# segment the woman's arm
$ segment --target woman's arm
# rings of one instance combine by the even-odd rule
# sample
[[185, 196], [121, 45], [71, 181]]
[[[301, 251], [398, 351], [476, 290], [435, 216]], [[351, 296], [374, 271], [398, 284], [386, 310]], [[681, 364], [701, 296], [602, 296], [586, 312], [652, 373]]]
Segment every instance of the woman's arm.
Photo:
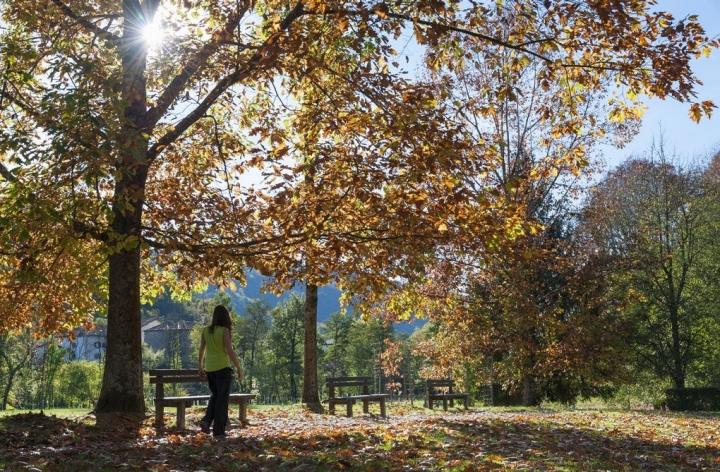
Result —
[[204, 333], [201, 333], [201, 340], [199, 352], [198, 365], [198, 374], [201, 379], [206, 380], [206, 374], [203, 367], [204, 358], [206, 350], [206, 344], [204, 336]]
[[230, 329], [223, 327], [224, 334], [223, 332], [224, 340], [224, 345], [228, 356], [235, 366], [237, 370], [238, 376], [238, 380], [242, 380], [242, 371], [241, 367], [232, 347]]

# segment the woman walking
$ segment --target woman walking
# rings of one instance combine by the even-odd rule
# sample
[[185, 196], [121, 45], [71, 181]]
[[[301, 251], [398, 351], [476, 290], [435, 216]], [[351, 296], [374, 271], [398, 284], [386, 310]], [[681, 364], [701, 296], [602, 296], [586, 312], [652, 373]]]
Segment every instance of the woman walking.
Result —
[[207, 379], [211, 394], [205, 415], [200, 422], [200, 429], [208, 435], [211, 425], [213, 436], [218, 439], [226, 437], [225, 429], [228, 421], [229, 398], [232, 381], [232, 371], [230, 361], [236, 367], [238, 380], [242, 380], [242, 371], [231, 344], [231, 336], [232, 324], [229, 311], [225, 306], [219, 305], [214, 308], [211, 324], [203, 328], [199, 354], [199, 369], [198, 373], [201, 379]]

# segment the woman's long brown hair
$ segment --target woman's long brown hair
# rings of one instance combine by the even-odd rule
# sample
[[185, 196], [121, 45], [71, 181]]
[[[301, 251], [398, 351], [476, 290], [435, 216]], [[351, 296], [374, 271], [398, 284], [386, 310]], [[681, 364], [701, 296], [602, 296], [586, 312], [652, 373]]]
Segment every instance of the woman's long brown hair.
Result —
[[212, 317], [211, 325], [209, 327], [209, 333], [214, 333], [214, 328], [217, 326], [225, 327], [232, 331], [232, 323], [229, 311], [224, 305], [217, 305], [214, 309]]

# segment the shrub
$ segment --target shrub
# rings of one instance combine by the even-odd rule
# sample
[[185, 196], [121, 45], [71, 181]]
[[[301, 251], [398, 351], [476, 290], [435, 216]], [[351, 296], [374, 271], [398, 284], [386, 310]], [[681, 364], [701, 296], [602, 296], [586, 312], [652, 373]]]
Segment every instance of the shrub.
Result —
[[74, 407], [91, 408], [99, 396], [102, 378], [102, 365], [96, 362], [80, 360], [71, 362], [62, 366], [54, 380], [55, 404], [61, 407]]
[[685, 388], [681, 389], [675, 388], [670, 388], [665, 391], [667, 403], [667, 407], [671, 410], [680, 411], [720, 411], [720, 388], [716, 387], [703, 387], [701, 388]]

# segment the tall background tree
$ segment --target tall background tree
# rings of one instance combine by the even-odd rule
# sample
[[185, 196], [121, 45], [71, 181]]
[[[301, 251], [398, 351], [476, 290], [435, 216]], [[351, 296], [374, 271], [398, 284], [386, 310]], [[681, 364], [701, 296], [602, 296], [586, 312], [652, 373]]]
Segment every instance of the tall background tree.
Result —
[[325, 355], [321, 364], [321, 368], [326, 372], [328, 376], [344, 376], [349, 375], [348, 354], [348, 348], [350, 341], [350, 331], [354, 322], [353, 318], [341, 312], [336, 312], [331, 315], [330, 319], [325, 322], [321, 330], [321, 335], [323, 342], [326, 346]]
[[29, 328], [19, 333], [5, 333], [0, 336], [0, 360], [2, 360], [2, 365], [0, 365], [0, 385], [5, 386], [2, 390], [2, 397], [0, 405], [0, 410], [5, 410], [7, 406], [10, 395], [16, 376], [31, 360], [36, 348], [36, 341]]
[[718, 323], [717, 311], [713, 306], [713, 288], [706, 276], [707, 264], [716, 253], [713, 232], [718, 216], [714, 185], [707, 186], [706, 171], [700, 166], [684, 166], [667, 155], [663, 142], [652, 147], [646, 158], [629, 160], [607, 176], [593, 191], [587, 210], [593, 239], [604, 254], [618, 258], [616, 268], [630, 301], [625, 312], [635, 327], [635, 347], [642, 366], [671, 381], [675, 388], [684, 388], [688, 379], [708, 352], [708, 333], [717, 333]]
[[243, 368], [243, 391], [251, 392], [259, 387], [257, 384], [259, 376], [259, 360], [267, 344], [267, 338], [271, 327], [270, 306], [262, 300], [255, 300], [246, 306], [244, 312], [236, 329], [241, 338], [240, 348], [238, 351]]
[[[271, 313], [273, 320], [273, 325], [269, 341], [271, 345], [272, 356], [271, 368], [275, 390], [275, 395], [279, 398], [289, 399], [296, 403], [301, 398], [303, 373], [303, 350], [305, 329], [304, 324], [305, 306], [302, 298], [294, 293], [288, 300], [274, 309]], [[287, 391], [282, 387], [288, 386]]]
[[[515, 208], [523, 216], [512, 237], [478, 246], [458, 238], [450, 242], [433, 270], [426, 286], [418, 288], [426, 297], [450, 301], [438, 304], [431, 303], [415, 310], [442, 324], [435, 336], [422, 344], [425, 353], [435, 360], [435, 374], [449, 375], [452, 368], [459, 377], [466, 377], [472, 369], [451, 361], [458, 358], [471, 359], [491, 388], [502, 384], [506, 390], [523, 392], [523, 404], [534, 404], [546, 394], [565, 401], [599, 392], [593, 385], [607, 385], [613, 376], [608, 358], [617, 326], [600, 312], [590, 314], [589, 300], [580, 284], [591, 279], [584, 266], [587, 257], [573, 232], [578, 199], [592, 175], [602, 164], [596, 148], [609, 142], [622, 142], [632, 136], [637, 128], [639, 114], [619, 119], [615, 114], [624, 112], [608, 97], [611, 79], [605, 78], [606, 87], [584, 88], [581, 77], [570, 74], [561, 82], [547, 82], [542, 61], [521, 57], [506, 48], [475, 48], [473, 42], [465, 39], [469, 53], [458, 60], [453, 71], [441, 69], [431, 75], [440, 86], [454, 90], [450, 99], [454, 116], [475, 146], [467, 151], [482, 153], [490, 164], [483, 172], [462, 175], [464, 185], [479, 199], [493, 193], [502, 206]], [[528, 20], [521, 10], [496, 27], [501, 38]], [[592, 363], [605, 364], [604, 375], [588, 376]], [[609, 344], [594, 349], [582, 343], [598, 345], [601, 338]], [[431, 63], [437, 52], [429, 52]]]

